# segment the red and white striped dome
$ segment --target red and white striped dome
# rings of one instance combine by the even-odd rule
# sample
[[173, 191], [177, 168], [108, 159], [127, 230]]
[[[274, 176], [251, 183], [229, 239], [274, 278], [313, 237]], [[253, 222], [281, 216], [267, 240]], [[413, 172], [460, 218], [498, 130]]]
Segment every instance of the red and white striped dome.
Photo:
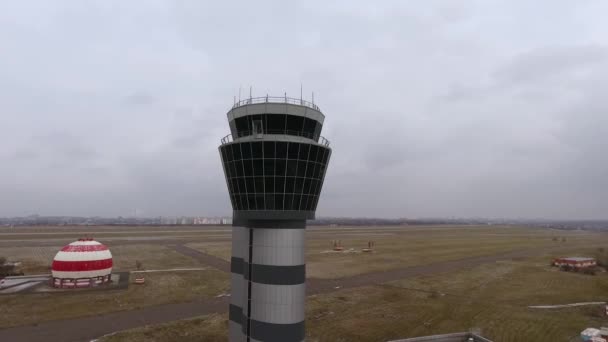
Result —
[[52, 264], [52, 274], [53, 278], [70, 279], [89, 278], [102, 277], [111, 274], [113, 264], [111, 252], [108, 247], [92, 239], [80, 239], [62, 248], [56, 255]]

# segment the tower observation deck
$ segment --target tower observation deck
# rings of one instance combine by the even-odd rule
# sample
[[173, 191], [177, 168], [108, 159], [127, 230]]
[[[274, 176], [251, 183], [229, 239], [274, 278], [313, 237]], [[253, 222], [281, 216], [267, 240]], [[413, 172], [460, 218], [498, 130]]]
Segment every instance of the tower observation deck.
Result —
[[305, 234], [306, 220], [314, 218], [328, 163], [332, 152], [328, 141], [320, 135], [325, 117], [318, 106], [306, 101], [284, 97], [248, 98], [235, 104], [227, 114], [231, 133], [223, 138], [219, 148], [233, 211], [232, 253], [231, 264], [231, 300], [229, 314], [229, 338], [231, 342], [250, 341], [303, 341], [305, 337]]

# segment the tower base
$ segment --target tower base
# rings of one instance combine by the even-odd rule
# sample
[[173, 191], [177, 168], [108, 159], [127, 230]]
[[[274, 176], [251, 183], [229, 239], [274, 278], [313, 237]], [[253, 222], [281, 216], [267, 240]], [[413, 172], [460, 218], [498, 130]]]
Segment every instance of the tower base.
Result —
[[229, 315], [229, 342], [263, 341], [268, 342], [299, 342], [305, 339], [305, 302], [306, 296], [305, 273], [305, 220], [238, 220], [233, 226], [231, 269], [231, 301]]

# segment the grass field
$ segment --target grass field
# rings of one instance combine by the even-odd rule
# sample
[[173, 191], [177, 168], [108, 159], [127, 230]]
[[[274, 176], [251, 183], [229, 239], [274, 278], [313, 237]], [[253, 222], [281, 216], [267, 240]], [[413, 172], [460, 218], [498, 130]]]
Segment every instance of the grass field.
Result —
[[[599, 306], [549, 310], [528, 309], [529, 305], [558, 304], [589, 301], [605, 301], [608, 293], [608, 272], [594, 276], [561, 272], [548, 266], [550, 259], [559, 256], [596, 256], [602, 253], [608, 261], [608, 252], [599, 252], [600, 247], [608, 247], [608, 234], [582, 231], [561, 231], [512, 227], [481, 226], [459, 227], [423, 227], [315, 228], [307, 230], [308, 277], [335, 278], [485, 255], [492, 255], [519, 250], [531, 250], [530, 256], [463, 269], [395, 281], [385, 284], [337, 291], [309, 297], [307, 303], [307, 341], [384, 341], [398, 338], [479, 329], [484, 335], [497, 341], [568, 341], [586, 327], [608, 325], [608, 321]], [[229, 290], [229, 274], [209, 268], [203, 271], [156, 273], [147, 273], [145, 286], [132, 286], [127, 290], [48, 294], [0, 295], [0, 328], [41, 322], [46, 320], [70, 318], [168, 303], [184, 302], [211, 297]], [[112, 237], [109, 243], [117, 270], [134, 270], [136, 260], [141, 260], [145, 269], [159, 269], [189, 267], [204, 267], [198, 261], [178, 253], [162, 243], [143, 242], [134, 244], [128, 230], [104, 232]], [[121, 332], [103, 339], [110, 341], [225, 341], [227, 332], [226, 315], [211, 315], [193, 319]], [[205, 231], [179, 230], [173, 235], [159, 228], [160, 238], [171, 242], [186, 235], [195, 235], [184, 239], [188, 246], [224, 259], [230, 260], [230, 231], [225, 229]], [[7, 247], [0, 244], [0, 254], [23, 262], [29, 273], [46, 270], [59, 247]], [[345, 248], [359, 250], [372, 240], [376, 243], [375, 253], [326, 253], [331, 249], [333, 240], [340, 240]], [[81, 303], [92, 303], [96, 309], [93, 313]], [[138, 230], [135, 239], [143, 236]], [[122, 244], [115, 241], [129, 241]]]
[[[467, 251], [482, 246], [480, 254], [524, 248], [538, 248], [539, 254], [529, 257], [481, 265], [473, 268], [397, 281], [382, 285], [336, 291], [328, 294], [309, 296], [307, 303], [307, 341], [329, 342], [344, 341], [383, 341], [400, 338], [461, 331], [476, 329], [492, 340], [509, 342], [522, 341], [550, 342], [572, 340], [586, 327], [608, 325], [603, 306], [596, 306], [545, 310], [527, 308], [531, 305], [558, 304], [592, 301], [604, 301], [608, 299], [608, 273], [601, 273], [595, 276], [562, 272], [549, 266], [549, 261], [558, 256], [571, 255], [597, 256], [599, 247], [608, 245], [607, 234], [580, 232], [562, 232], [516, 229], [511, 232], [477, 229], [432, 232], [426, 241], [416, 233], [411, 233], [409, 243], [393, 236], [392, 241], [381, 239], [374, 240], [380, 248], [397, 249], [406, 244], [404, 251], [394, 251], [401, 262], [388, 260], [390, 266], [408, 264], [423, 264], [435, 261], [473, 255]], [[175, 322], [116, 334], [107, 341], [171, 341], [171, 336], [189, 333], [183, 340], [195, 340], [213, 341], [226, 339], [225, 317], [207, 316], [195, 320]], [[376, 269], [382, 258], [374, 259], [377, 255], [356, 255], [356, 257], [371, 257], [370, 263], [357, 270], [365, 272]], [[309, 243], [311, 255], [326, 248], [325, 241], [312, 239]], [[356, 244], [365, 240], [344, 238], [341, 242]], [[344, 260], [331, 260], [336, 254], [330, 254], [328, 258], [334, 266]], [[354, 263], [347, 262], [344, 268], [355, 267]], [[353, 255], [336, 255], [340, 258]], [[559, 236], [558, 241], [553, 241], [554, 236]], [[561, 237], [566, 237], [566, 241], [561, 243]]]
[[[587, 301], [604, 301], [608, 292], [608, 274], [593, 276], [562, 272], [548, 266], [546, 259], [549, 255], [545, 257], [483, 265], [475, 268], [381, 285], [341, 291], [309, 297], [307, 304], [307, 341], [329, 342], [344, 341], [383, 341], [400, 338], [477, 329], [488, 338], [503, 342], [529, 341], [542, 342], [569, 341], [586, 327], [605, 325], [607, 320], [603, 314], [604, 308], [600, 306], [545, 310], [529, 309], [528, 305], [543, 304], [556, 304]], [[103, 341], [172, 341], [172, 336], [188, 334], [184, 341], [220, 341], [226, 339], [225, 317], [210, 316], [188, 321], [182, 321], [120, 333]]]
[[[401, 267], [429, 264], [435, 262], [502, 253], [521, 249], [540, 248], [553, 248], [561, 245], [561, 238], [565, 237], [567, 246], [574, 246], [590, 242], [590, 233], [580, 232], [555, 231], [544, 229], [533, 229], [522, 227], [486, 226], [452, 227], [448, 226], [431, 226], [427, 227], [382, 227], [363, 229], [344, 228], [307, 231], [307, 277], [328, 279], [339, 278], [376, 271], [385, 271]], [[229, 241], [222, 242], [195, 242], [187, 244], [187, 246], [229, 261], [231, 254], [231, 246]], [[339, 240], [346, 251], [341, 253], [331, 252], [333, 240]], [[360, 253], [361, 249], [367, 246], [368, 241], [375, 241], [375, 253]], [[559, 237], [559, 242], [552, 241], [554, 237]], [[352, 248], [353, 252], [347, 251]]]
[[100, 339], [104, 342], [146, 342], [169, 341], [198, 342], [202, 341], [207, 342], [223, 342], [227, 341], [227, 332], [228, 328], [227, 315], [212, 314], [211, 315], [175, 322], [153, 326], [144, 327], [111, 335]]
[[128, 310], [168, 303], [184, 302], [213, 297], [229, 290], [229, 276], [225, 273], [212, 269], [200, 271], [156, 273], [145, 273], [146, 284], [142, 285], [131, 285], [127, 290], [89, 291], [82, 291], [58, 293], [7, 295], [0, 296], [0, 328], [37, 323], [43, 321], [95, 315], [116, 311]]

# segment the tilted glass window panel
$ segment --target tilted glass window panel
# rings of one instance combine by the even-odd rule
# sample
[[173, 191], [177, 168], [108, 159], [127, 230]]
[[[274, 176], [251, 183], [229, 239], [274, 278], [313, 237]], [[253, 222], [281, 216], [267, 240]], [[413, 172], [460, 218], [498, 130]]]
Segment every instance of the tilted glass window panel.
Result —
[[287, 161], [286, 172], [286, 176], [296, 176], [297, 174], [297, 169], [298, 165], [297, 160], [289, 160]]
[[294, 135], [298, 134], [302, 131], [303, 127], [304, 118], [299, 116], [289, 115], [288, 115], [286, 119], [287, 120], [286, 124], [288, 133]]
[[231, 168], [230, 166], [231, 162], [223, 162], [223, 165], [226, 177], [229, 178], [231, 178]]
[[253, 175], [258, 176], [263, 176], [264, 174], [264, 170], [263, 159], [254, 159], [252, 160], [253, 166]]
[[298, 160], [297, 172], [297, 176], [300, 177], [305, 177], [306, 168], [306, 164], [307, 164], [305, 160]]
[[264, 176], [265, 189], [265, 193], [267, 194], [274, 193], [274, 176], [266, 176], [265, 178]]
[[312, 161], [316, 161], [318, 152], [319, 151], [319, 147], [315, 145], [311, 145], [309, 155], [310, 156], [306, 159]]
[[276, 176], [275, 179], [275, 193], [285, 193], [285, 177]]
[[326, 165], [327, 165], [331, 152], [327, 148], [323, 158], [323, 164]]
[[299, 208], [301, 200], [301, 195], [299, 194], [295, 194], [293, 197], [292, 207], [293, 209], [291, 210], [299, 210]]
[[322, 129], [322, 125], [318, 122], [317, 121], [315, 129], [314, 138], [316, 140], [318, 140]]
[[248, 126], [248, 121], [246, 117], [235, 118], [235, 123], [237, 131], [241, 132], [245, 132], [250, 130], [250, 128]]
[[316, 121], [308, 118], [305, 118], [304, 123], [304, 129], [303, 127], [304, 136], [305, 136], [312, 139], [312, 138], [314, 135], [315, 130], [316, 126]]
[[244, 206], [243, 205], [242, 196], [237, 194], [238, 195], [235, 195], [237, 206], [237, 210], [243, 210]]
[[310, 162], [307, 162], [306, 172], [305, 176], [308, 178], [310, 178], [314, 177], [314, 172], [315, 164], [316, 163], [308, 161]]
[[264, 172], [265, 176], [274, 175], [275, 173], [275, 160], [273, 159], [264, 159]]
[[286, 142], [276, 142], [276, 158], [279, 159], [286, 159], [287, 157], [288, 143]]
[[314, 169], [312, 177], [315, 179], [319, 179], [320, 178], [319, 175], [321, 170], [321, 166], [320, 164], [315, 162], [314, 165]]
[[275, 162], [275, 174], [278, 176], [282, 176], [286, 175], [286, 160], [284, 159], [276, 159]]
[[[264, 118], [263, 119], [263, 115], [259, 114], [257, 115], [251, 115], [247, 116], [249, 127], [250, 130], [253, 131], [253, 126], [254, 128], [253, 122], [263, 122]], [[264, 129], [265, 129], [265, 127], [261, 127]]]
[[232, 197], [233, 207], [234, 210], [238, 210], [238, 209], [240, 206], [239, 200], [237, 195], [236, 194], [231, 196]]
[[225, 160], [230, 161], [234, 160], [232, 152], [232, 145], [226, 145], [225, 147], [226, 149], [227, 159]]
[[226, 146], [221, 146], [220, 149], [220, 153], [223, 161], [226, 162], [228, 158], [227, 159]]
[[293, 203], [293, 195], [291, 194], [286, 194], [284, 198], [284, 210], [293, 210], [292, 201]]
[[271, 134], [284, 134], [285, 128], [285, 116], [287, 115], [281, 114], [269, 114], [266, 116], [268, 133]]
[[239, 193], [238, 183], [236, 178], [231, 178], [230, 181], [232, 188], [232, 192], [235, 194]]
[[302, 144], [290, 142], [288, 146], [288, 158], [291, 159], [298, 159], [300, 145]]
[[254, 193], [254, 178], [252, 177], [245, 177], [245, 182], [247, 193]]
[[246, 176], [250, 176], [254, 175], [252, 161], [251, 159], [245, 159], [243, 160], [244, 174]]
[[266, 194], [265, 197], [265, 210], [275, 210], [274, 199], [274, 194]]
[[237, 177], [242, 177], [244, 176], [243, 165], [243, 161], [241, 160], [235, 160], [234, 165], [235, 165], [236, 173]]
[[252, 158], [263, 158], [263, 143], [261, 142], [254, 142], [252, 143], [251, 144], [252, 154]]
[[282, 194], [275, 194], [275, 210], [283, 210], [283, 205], [284, 195]]
[[285, 189], [285, 193], [294, 193], [295, 177], [286, 177]]
[[265, 209], [264, 202], [264, 195], [263, 193], [259, 193], [255, 195], [255, 198], [257, 210], [263, 210]]
[[312, 194], [309, 198], [308, 209], [306, 210], [312, 211], [316, 209], [316, 202], [318, 197], [316, 196], [312, 196]]
[[304, 181], [303, 178], [299, 177], [297, 178], [295, 178], [295, 184], [294, 193], [298, 194], [302, 194], [303, 189], [303, 185]]
[[264, 178], [262, 177], [255, 177], [254, 180], [255, 192], [263, 194], [265, 190], [264, 189]]
[[257, 210], [257, 208], [255, 200], [255, 195], [251, 194], [250, 193], [247, 197], [248, 203], [248, 209], [251, 210]]
[[326, 148], [320, 147], [319, 152], [317, 156], [317, 162], [322, 163], [324, 154], [327, 150]]
[[241, 143], [241, 151], [242, 159], [251, 159], [251, 144], [247, 142], [243, 142], [245, 143]]
[[230, 197], [231, 205], [234, 210], [236, 207], [236, 202], [235, 197], [232, 193], [229, 197]]
[[321, 181], [317, 179], [315, 179], [314, 181], [313, 179], [312, 189], [313, 187], [314, 194], [318, 196], [319, 194], [319, 184], [321, 184]]
[[307, 207], [308, 201], [309, 196], [307, 195], [302, 195], [301, 202], [300, 200], [299, 210], [304, 211], [305, 211]]
[[317, 178], [322, 179], [323, 179], [325, 167], [325, 165], [321, 164], [319, 164], [319, 177]]
[[313, 195], [309, 195], [308, 204], [306, 210], [310, 211], [313, 210], [314, 200], [315, 202], [315, 196]]
[[232, 145], [233, 149], [233, 156], [235, 160], [239, 160], [242, 159], [240, 144], [241, 145], [240, 143], [236, 143]]
[[310, 146], [309, 144], [301, 144], [299, 152], [299, 160], [308, 160], [308, 157]]
[[231, 161], [228, 165], [230, 169], [230, 178], [235, 178], [237, 177], [237, 173], [236, 168], [234, 161], [232, 163]]
[[245, 194], [246, 192], [246, 190], [244, 178], [241, 177], [236, 179], [237, 181], [239, 192], [241, 194]]
[[268, 159], [275, 158], [275, 142], [269, 141], [265, 141], [264, 144], [264, 159]]
[[306, 178], [304, 179], [303, 188], [303, 193], [305, 194], [309, 194], [310, 192], [311, 180], [310, 178]]
[[247, 210], [248, 206], [247, 202], [247, 198], [246, 194], [242, 194], [238, 196], [240, 196], [241, 206], [242, 210]]

